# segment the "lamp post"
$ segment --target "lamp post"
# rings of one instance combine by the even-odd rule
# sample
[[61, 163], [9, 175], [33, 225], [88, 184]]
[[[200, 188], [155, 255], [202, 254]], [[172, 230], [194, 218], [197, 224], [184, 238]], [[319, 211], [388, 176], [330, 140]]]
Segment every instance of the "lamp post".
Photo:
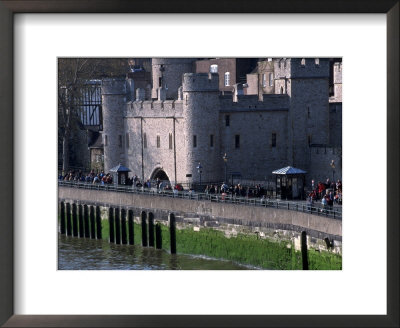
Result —
[[330, 164], [331, 168], [332, 168], [333, 182], [335, 182], [334, 174], [335, 172], [335, 163], [333, 159]]
[[227, 166], [228, 158], [226, 152], [223, 157], [225, 169], [225, 184], [227, 181]]
[[200, 187], [201, 189], [201, 181], [202, 167], [200, 162], [199, 162], [197, 167], [196, 167], [198, 171], [199, 175]]

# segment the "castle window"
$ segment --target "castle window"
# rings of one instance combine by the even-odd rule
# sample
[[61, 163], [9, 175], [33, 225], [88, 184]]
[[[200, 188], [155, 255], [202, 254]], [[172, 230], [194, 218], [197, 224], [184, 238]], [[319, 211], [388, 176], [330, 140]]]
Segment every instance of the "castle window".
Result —
[[304, 58], [302, 58], [301, 61], [301, 66], [304, 67], [306, 63], [306, 59]]
[[145, 132], [143, 135], [143, 148], [147, 148], [147, 136]]
[[122, 135], [119, 135], [119, 146], [121, 149], [122, 145]]
[[273, 73], [269, 73], [269, 85], [271, 88], [274, 84], [274, 80]]
[[159, 87], [162, 87], [162, 77], [159, 77]]
[[271, 138], [271, 147], [275, 148], [276, 146], [277, 137], [276, 133], [272, 133]]
[[156, 140], [156, 144], [157, 148], [160, 148], [160, 137], [161, 136], [157, 135]]
[[315, 58], [315, 64], [318, 68], [320, 64], [319, 58]]
[[210, 66], [210, 73], [218, 73], [218, 65], [214, 64]]
[[196, 148], [197, 146], [197, 136], [195, 135], [193, 135], [193, 148]]
[[230, 126], [230, 115], [225, 115], [225, 126]]
[[173, 149], [172, 143], [173, 145], [172, 133], [169, 133], [169, 149]]
[[126, 133], [126, 148], [129, 149], [129, 133]]
[[214, 135], [210, 135], [210, 147], [214, 147]]
[[265, 72], [262, 76], [262, 86], [265, 87], [267, 86], [266, 79], [266, 75]]
[[224, 79], [225, 77], [224, 82], [225, 82], [224, 85], [226, 86], [230, 86], [230, 72], [226, 72], [224, 75]]
[[106, 135], [104, 135], [104, 146], [108, 146], [108, 136]]
[[240, 148], [240, 135], [235, 135], [235, 148]]

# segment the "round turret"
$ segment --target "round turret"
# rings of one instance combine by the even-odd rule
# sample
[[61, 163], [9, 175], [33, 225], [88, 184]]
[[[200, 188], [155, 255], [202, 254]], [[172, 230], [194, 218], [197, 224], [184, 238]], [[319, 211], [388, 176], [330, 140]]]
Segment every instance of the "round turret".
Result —
[[124, 164], [124, 155], [123, 134], [124, 124], [123, 119], [126, 100], [126, 95], [127, 91], [125, 79], [113, 79], [104, 79], [101, 86], [102, 96], [103, 133], [104, 157], [104, 168], [105, 172], [120, 163]]
[[178, 95], [178, 89], [182, 84], [182, 74], [194, 71], [193, 70], [193, 62], [197, 59], [193, 58], [152, 58], [152, 75], [153, 81], [152, 98], [158, 98], [158, 88], [162, 87], [162, 88], [166, 89], [166, 99], [177, 99]]
[[185, 122], [185, 143], [187, 146], [186, 173], [192, 173], [194, 183], [200, 181], [197, 166], [200, 161], [202, 168], [202, 181], [217, 181], [221, 179], [222, 165], [220, 150], [219, 108], [219, 84], [218, 74], [200, 73], [192, 73], [183, 75], [183, 98]]

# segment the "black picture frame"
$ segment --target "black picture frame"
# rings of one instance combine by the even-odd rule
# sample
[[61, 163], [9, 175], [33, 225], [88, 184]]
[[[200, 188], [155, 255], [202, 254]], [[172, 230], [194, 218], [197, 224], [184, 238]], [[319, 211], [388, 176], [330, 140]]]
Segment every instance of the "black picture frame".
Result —
[[[0, 61], [1, 65], [0, 82], [0, 184], [0, 324], [7, 327], [145, 327], [170, 326], [174, 327], [221, 326], [237, 327], [241, 326], [257, 327], [399, 327], [399, 161], [399, 0], [312, 0], [306, 1], [294, 0], [266, 1], [254, 0], [194, 1], [190, 2], [157, 0], [147, 1], [105, 0], [83, 1], [64, 0], [56, 1], [48, 0], [36, 1], [0, 0]], [[14, 131], [13, 120], [13, 17], [15, 13], [152, 13], [158, 13], [385, 13], [387, 17], [387, 243], [387, 315], [370, 315], [366, 316], [348, 315], [307, 315], [281, 316], [277, 315], [259, 316], [186, 316], [162, 316], [120, 315], [116, 316], [60, 315], [14, 315], [14, 306], [13, 289], [14, 284], [13, 257], [13, 206], [19, 195], [13, 195], [14, 155], [13, 136]]]

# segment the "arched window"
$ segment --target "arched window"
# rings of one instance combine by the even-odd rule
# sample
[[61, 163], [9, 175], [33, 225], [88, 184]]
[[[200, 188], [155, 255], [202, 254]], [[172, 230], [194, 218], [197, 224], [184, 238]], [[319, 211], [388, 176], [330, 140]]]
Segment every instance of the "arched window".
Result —
[[266, 74], [265, 72], [262, 76], [262, 86], [265, 87], [267, 86], [266, 81]]
[[210, 73], [218, 73], [218, 65], [216, 64], [212, 64], [214, 65], [210, 65]]
[[225, 79], [224, 80], [225, 83], [223, 84], [226, 86], [230, 86], [230, 72], [226, 72], [224, 75]]
[[273, 73], [269, 73], [269, 85], [271, 88], [274, 84], [274, 80]]

